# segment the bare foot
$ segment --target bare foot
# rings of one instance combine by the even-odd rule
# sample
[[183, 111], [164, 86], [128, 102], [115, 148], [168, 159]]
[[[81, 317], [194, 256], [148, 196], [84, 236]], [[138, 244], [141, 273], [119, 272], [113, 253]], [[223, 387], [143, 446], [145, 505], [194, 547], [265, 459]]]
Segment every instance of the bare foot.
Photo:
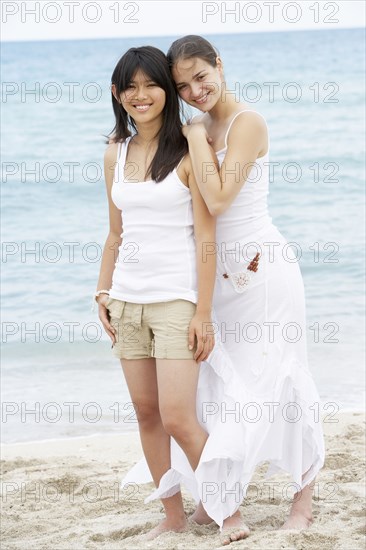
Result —
[[290, 529], [299, 530], [303, 530], [309, 528], [313, 522], [313, 517], [308, 515], [303, 512], [297, 511], [291, 511], [289, 516], [285, 522], [280, 529], [283, 530], [292, 530]]
[[223, 529], [221, 533], [220, 540], [222, 545], [227, 545], [232, 542], [244, 539], [249, 536], [250, 532], [248, 526], [244, 523], [243, 519], [239, 510], [231, 516], [225, 519], [223, 525]]
[[301, 530], [308, 529], [313, 522], [312, 509], [312, 495], [314, 482], [304, 487], [302, 491], [295, 493], [289, 516], [281, 528], [283, 530]]
[[183, 532], [187, 530], [188, 526], [187, 520], [185, 517], [178, 520], [170, 520], [166, 518], [159, 523], [159, 524], [144, 535], [144, 540], [152, 540], [158, 537], [162, 534], [166, 532]]
[[208, 525], [212, 523], [213, 522], [212, 518], [209, 517], [203, 506], [201, 502], [200, 502], [195, 511], [189, 518], [191, 520], [200, 525]]

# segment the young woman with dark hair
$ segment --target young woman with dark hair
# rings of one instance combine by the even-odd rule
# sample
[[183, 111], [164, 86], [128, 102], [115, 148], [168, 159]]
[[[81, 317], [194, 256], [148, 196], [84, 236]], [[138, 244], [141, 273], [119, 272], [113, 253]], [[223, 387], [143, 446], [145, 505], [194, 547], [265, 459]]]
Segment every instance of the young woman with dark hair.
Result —
[[[112, 342], [113, 354], [120, 359], [130, 395], [136, 411], [143, 451], [156, 486], [170, 467], [172, 447], [177, 446], [185, 454], [192, 469], [196, 468], [208, 434], [198, 421], [196, 413], [196, 396], [200, 363], [207, 358], [214, 346], [214, 337], [211, 328], [211, 306], [215, 276], [215, 254], [204, 255], [205, 246], [213, 246], [215, 239], [215, 223], [206, 206], [197, 187], [188, 152], [187, 142], [182, 133], [178, 98], [165, 55], [158, 49], [147, 46], [129, 49], [119, 61], [112, 75], [112, 99], [116, 122], [105, 156], [105, 174], [109, 211], [109, 232], [104, 247], [95, 299], [98, 303], [99, 317]], [[148, 538], [153, 538], [166, 531], [184, 531], [187, 525], [179, 488], [162, 500], [167, 517], [149, 533]], [[118, 258], [114, 256], [118, 243]]]

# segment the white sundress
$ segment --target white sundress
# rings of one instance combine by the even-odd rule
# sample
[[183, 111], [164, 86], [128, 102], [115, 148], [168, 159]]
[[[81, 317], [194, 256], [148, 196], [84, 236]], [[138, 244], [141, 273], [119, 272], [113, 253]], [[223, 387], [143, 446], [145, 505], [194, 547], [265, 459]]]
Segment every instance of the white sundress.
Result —
[[[314, 479], [324, 463], [324, 442], [321, 421], [318, 417], [320, 399], [307, 363], [305, 301], [302, 277], [294, 252], [268, 216], [267, 201], [269, 178], [269, 152], [255, 162], [246, 182], [228, 210], [217, 218], [216, 240], [218, 249], [217, 274], [214, 297], [215, 348], [207, 360], [201, 364], [197, 396], [197, 416], [209, 435], [196, 470], [192, 470], [186, 457], [176, 442], [171, 438], [171, 467], [163, 476], [158, 487], [145, 501], [172, 496], [184, 485], [198, 504], [200, 499], [207, 513], [221, 528], [226, 517], [233, 515], [242, 502], [256, 466], [264, 462], [269, 462], [266, 478], [279, 471], [289, 473], [294, 486], [293, 492], [297, 492]], [[123, 478], [122, 487], [130, 483], [142, 483], [153, 481], [144, 458]], [[237, 113], [231, 122], [225, 138], [225, 148], [217, 152], [219, 163], [223, 162], [227, 147], [227, 137]], [[254, 258], [259, 262], [257, 271], [248, 270]]]

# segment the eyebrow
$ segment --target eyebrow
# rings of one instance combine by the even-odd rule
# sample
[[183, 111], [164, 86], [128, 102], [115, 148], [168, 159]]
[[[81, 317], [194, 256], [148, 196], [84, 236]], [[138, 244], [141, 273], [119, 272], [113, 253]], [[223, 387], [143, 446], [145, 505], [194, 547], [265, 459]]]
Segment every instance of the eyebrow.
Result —
[[[193, 75], [193, 79], [197, 78], [202, 73], [206, 70], [203, 69], [201, 70], [197, 73]], [[177, 87], [178, 86], [186, 83], [184, 81], [182, 82], [177, 83]]]

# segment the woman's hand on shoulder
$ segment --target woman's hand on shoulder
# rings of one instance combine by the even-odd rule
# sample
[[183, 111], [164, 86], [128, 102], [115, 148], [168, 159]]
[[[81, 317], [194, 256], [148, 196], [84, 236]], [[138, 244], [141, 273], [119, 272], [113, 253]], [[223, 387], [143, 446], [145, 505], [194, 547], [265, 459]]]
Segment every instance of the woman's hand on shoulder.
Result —
[[201, 122], [196, 122], [191, 124], [187, 124], [182, 127], [182, 132], [184, 136], [185, 136], [187, 140], [193, 135], [197, 135], [202, 136], [202, 138], [207, 140], [208, 144], [212, 142], [212, 140], [208, 135], [207, 131], [203, 123]]

